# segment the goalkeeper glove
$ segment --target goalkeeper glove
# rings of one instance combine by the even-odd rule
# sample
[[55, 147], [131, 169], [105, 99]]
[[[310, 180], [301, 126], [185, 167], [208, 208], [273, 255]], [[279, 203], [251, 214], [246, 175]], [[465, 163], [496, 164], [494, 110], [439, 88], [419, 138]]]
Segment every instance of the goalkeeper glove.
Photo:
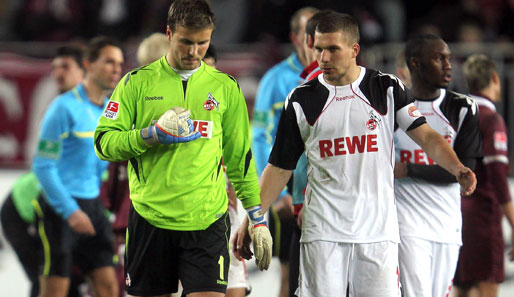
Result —
[[194, 132], [194, 127], [190, 117], [190, 111], [179, 107], [175, 107], [172, 109], [167, 111], [161, 116], [156, 124], [141, 130], [140, 134], [142, 138], [147, 144], [151, 146], [158, 143], [161, 144], [167, 144], [182, 143], [192, 141], [200, 137], [201, 136], [199, 132]]
[[272, 255], [272, 243], [273, 241], [262, 211], [262, 209], [260, 205], [254, 206], [247, 209], [248, 214], [250, 218], [251, 223], [248, 228], [249, 230], [250, 237], [254, 245], [254, 250], [256, 259], [256, 263], [258, 267], [261, 271], [268, 269], [271, 259]]

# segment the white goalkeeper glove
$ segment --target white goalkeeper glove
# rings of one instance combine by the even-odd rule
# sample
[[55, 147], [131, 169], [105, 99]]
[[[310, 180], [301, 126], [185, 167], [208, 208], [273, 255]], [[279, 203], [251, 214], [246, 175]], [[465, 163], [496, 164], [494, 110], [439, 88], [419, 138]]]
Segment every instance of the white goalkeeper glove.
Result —
[[200, 132], [194, 132], [194, 127], [190, 117], [190, 111], [180, 107], [174, 107], [167, 111], [161, 116], [156, 124], [141, 130], [141, 136], [146, 143], [151, 146], [158, 143], [163, 144], [182, 143], [194, 140], [200, 137]]
[[265, 221], [261, 206], [254, 206], [246, 209], [248, 213], [251, 223], [248, 228], [249, 234], [254, 246], [254, 250], [256, 259], [256, 264], [260, 270], [267, 270], [270, 264], [272, 256], [272, 247], [273, 241], [266, 221]]

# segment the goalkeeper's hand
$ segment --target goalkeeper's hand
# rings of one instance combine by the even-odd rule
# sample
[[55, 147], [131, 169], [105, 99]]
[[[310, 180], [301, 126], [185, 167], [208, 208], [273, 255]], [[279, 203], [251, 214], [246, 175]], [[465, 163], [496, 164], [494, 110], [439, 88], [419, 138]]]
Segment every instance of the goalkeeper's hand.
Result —
[[[140, 134], [142, 138], [147, 144], [151, 146], [155, 144], [171, 144], [189, 142], [197, 139], [201, 136], [199, 132], [194, 132], [194, 126], [190, 118], [190, 110], [184, 110], [178, 114], [173, 110], [169, 110], [161, 116], [156, 124], [141, 130]], [[177, 121], [187, 122], [187, 125], [178, 125]], [[179, 117], [175, 122], [170, 121], [170, 117]], [[188, 131], [183, 130], [188, 128]], [[177, 133], [172, 133], [173, 130]]]
[[254, 246], [254, 251], [257, 265], [260, 270], [267, 270], [270, 264], [272, 256], [272, 242], [273, 242], [267, 223], [264, 219], [264, 214], [263, 214], [261, 206], [259, 205], [247, 209], [251, 223], [248, 227], [249, 234]]

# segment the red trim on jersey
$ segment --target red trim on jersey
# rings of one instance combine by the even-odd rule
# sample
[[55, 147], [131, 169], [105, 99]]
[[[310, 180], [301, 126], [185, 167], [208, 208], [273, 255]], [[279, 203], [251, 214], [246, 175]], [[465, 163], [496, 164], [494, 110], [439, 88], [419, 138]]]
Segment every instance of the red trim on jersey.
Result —
[[334, 95], [333, 97], [328, 104], [322, 111], [318, 116], [314, 122], [311, 126], [314, 126], [322, 114], [329, 106], [334, 100], [336, 98], [337, 92], [337, 88], [336, 86], [332, 86], [334, 87]]
[[[353, 88], [353, 86], [354, 85], [350, 84], [351, 91], [359, 98], [368, 105], [372, 108], [378, 113], [383, 116], [387, 115], [388, 111], [389, 104], [386, 104], [386, 112], [383, 114], [381, 113], [376, 109], [367, 101], [356, 93]], [[387, 99], [387, 96], [386, 97]]]
[[437, 111], [435, 107], [434, 108], [435, 101], [439, 101], [437, 99], [433, 101], [432, 102], [432, 109], [436, 115], [440, 117], [444, 122], [453, 128], [456, 133], [457, 131], [457, 129], [451, 125], [451, 123], [439, 113]]
[[318, 77], [321, 73], [322, 75], [322, 71], [323, 70], [319, 69], [313, 72], [308, 75], [306, 80], [309, 81], [313, 79]]

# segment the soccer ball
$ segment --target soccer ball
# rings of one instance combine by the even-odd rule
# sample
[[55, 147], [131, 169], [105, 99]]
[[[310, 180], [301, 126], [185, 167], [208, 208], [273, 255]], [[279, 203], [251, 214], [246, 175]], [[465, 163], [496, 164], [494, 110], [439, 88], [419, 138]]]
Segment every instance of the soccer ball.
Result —
[[185, 109], [181, 107], [173, 107], [173, 108], [165, 112], [159, 119], [157, 123], [158, 127], [162, 130], [171, 135], [176, 136], [182, 137], [187, 136], [194, 132], [194, 128], [190, 119], [190, 111]]

